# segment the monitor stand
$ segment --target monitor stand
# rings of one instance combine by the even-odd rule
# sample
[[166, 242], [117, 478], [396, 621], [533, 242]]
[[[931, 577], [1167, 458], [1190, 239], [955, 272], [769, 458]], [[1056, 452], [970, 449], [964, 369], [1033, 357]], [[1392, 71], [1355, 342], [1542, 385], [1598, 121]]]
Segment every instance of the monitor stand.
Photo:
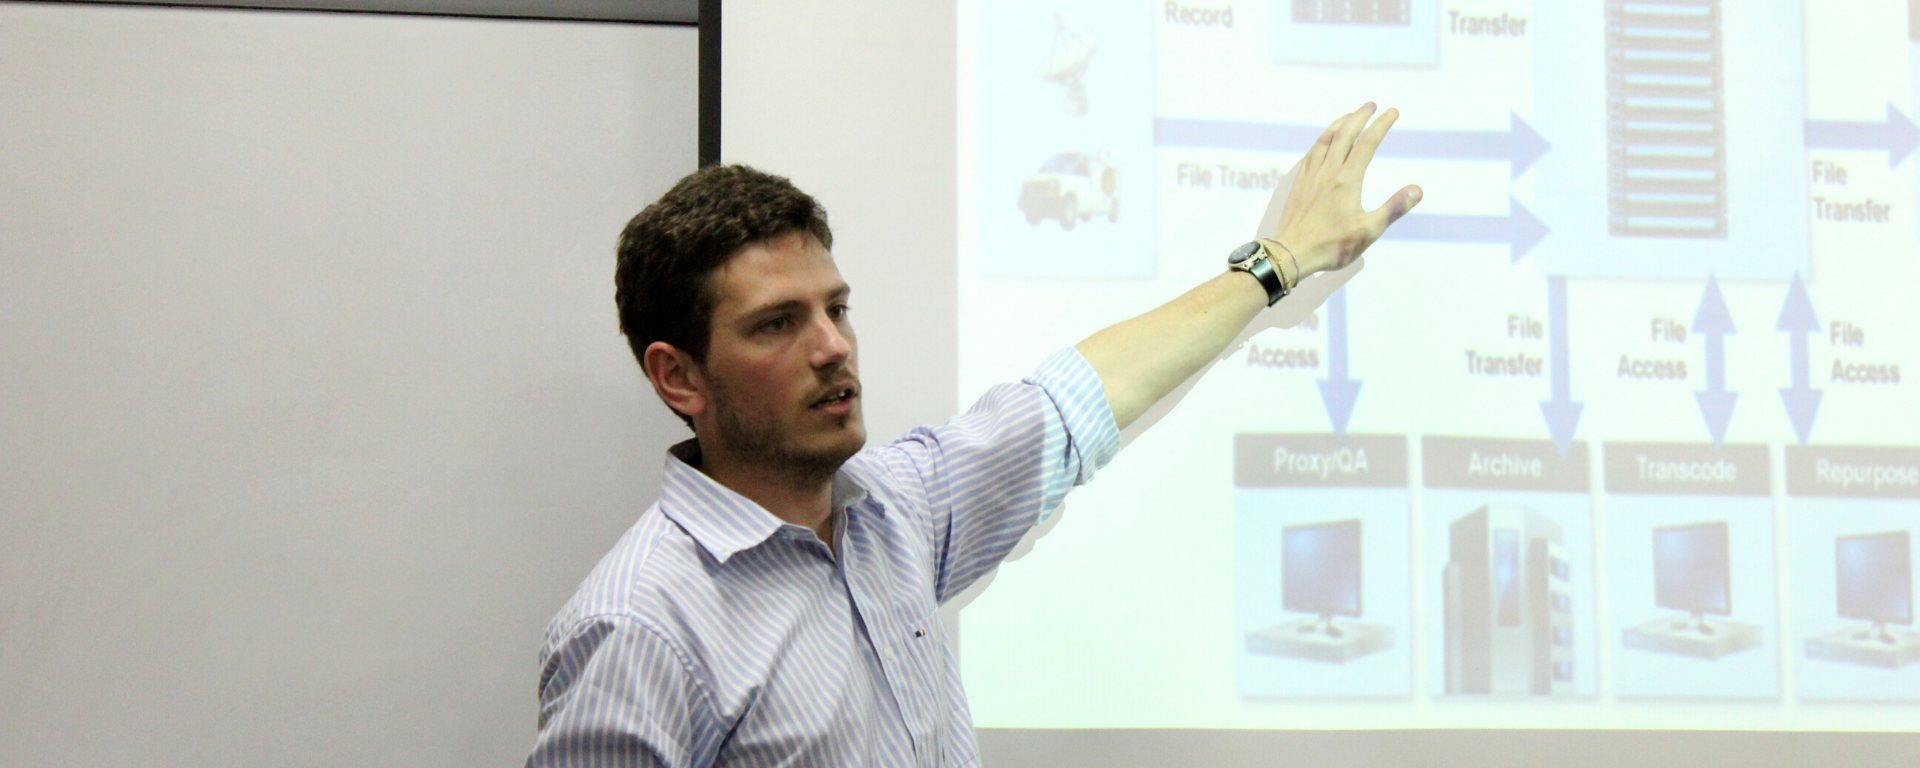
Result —
[[1920, 634], [1911, 630], [1888, 628], [1884, 622], [1875, 622], [1869, 627], [1852, 627], [1842, 629], [1807, 639], [1806, 654], [1808, 658], [1893, 669], [1897, 669], [1920, 661]]
[[1662, 617], [1628, 628], [1623, 635], [1623, 645], [1627, 648], [1705, 659], [1717, 659], [1761, 646], [1764, 635], [1759, 626], [1726, 620], [1709, 623], [1699, 611], [1679, 617]]
[[1299, 634], [1311, 634], [1318, 633], [1332, 640], [1337, 640], [1345, 636], [1345, 632], [1334, 624], [1332, 615], [1322, 613], [1318, 622], [1300, 622], [1295, 625], [1295, 631]]
[[1717, 630], [1707, 622], [1703, 614], [1699, 612], [1692, 612], [1690, 620], [1682, 619], [1674, 621], [1670, 628], [1675, 632], [1692, 632], [1704, 637], [1711, 637], [1718, 634]]
[[1266, 628], [1246, 635], [1246, 647], [1250, 653], [1340, 664], [1391, 648], [1395, 642], [1393, 629], [1385, 626], [1354, 622], [1334, 623], [1331, 615], [1323, 614], [1316, 617], [1300, 619]]

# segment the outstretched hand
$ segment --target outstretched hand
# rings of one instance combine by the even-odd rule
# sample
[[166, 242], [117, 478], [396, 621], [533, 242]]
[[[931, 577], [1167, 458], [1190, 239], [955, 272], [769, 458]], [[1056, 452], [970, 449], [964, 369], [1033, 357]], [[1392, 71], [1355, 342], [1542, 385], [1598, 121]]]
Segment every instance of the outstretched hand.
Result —
[[1396, 109], [1389, 109], [1368, 125], [1377, 107], [1371, 102], [1333, 122], [1302, 159], [1299, 173], [1284, 206], [1277, 231], [1271, 235], [1291, 250], [1298, 261], [1298, 277], [1329, 269], [1339, 269], [1351, 263], [1393, 223], [1420, 201], [1423, 191], [1411, 185], [1396, 192], [1380, 207], [1368, 212], [1361, 207], [1360, 194], [1365, 173], [1374, 153], [1399, 115]]

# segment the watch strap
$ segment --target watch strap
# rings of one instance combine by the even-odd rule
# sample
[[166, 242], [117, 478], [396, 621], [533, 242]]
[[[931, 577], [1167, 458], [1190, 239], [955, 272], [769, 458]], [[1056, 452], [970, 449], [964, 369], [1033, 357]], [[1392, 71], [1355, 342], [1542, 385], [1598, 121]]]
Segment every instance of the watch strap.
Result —
[[1264, 248], [1261, 256], [1232, 265], [1233, 269], [1243, 271], [1255, 277], [1260, 282], [1268, 297], [1267, 305], [1271, 306], [1277, 303], [1287, 295], [1288, 290], [1271, 256], [1264, 252]]

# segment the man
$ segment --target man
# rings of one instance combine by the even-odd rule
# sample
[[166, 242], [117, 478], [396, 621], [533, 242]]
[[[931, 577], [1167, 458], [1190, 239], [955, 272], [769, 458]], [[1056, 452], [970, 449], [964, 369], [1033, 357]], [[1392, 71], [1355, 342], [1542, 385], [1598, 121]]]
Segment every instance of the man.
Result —
[[1420, 198], [1410, 186], [1370, 213], [1358, 204], [1364, 169], [1398, 114], [1369, 105], [1334, 122], [1303, 159], [1276, 233], [1236, 250], [1234, 267], [1156, 310], [1108, 328], [1049, 358], [1030, 379], [994, 388], [970, 411], [939, 428], [917, 428], [891, 444], [866, 450], [855, 340], [848, 313], [849, 292], [830, 255], [832, 237], [820, 206], [783, 179], [738, 166], [697, 171], [636, 217], [622, 234], [616, 279], [622, 329], [660, 399], [688, 423], [696, 437], [671, 449], [660, 498], [591, 573], [548, 630], [542, 657], [540, 730], [529, 766], [969, 765], [978, 758], [956, 660], [935, 610], [997, 564], [1035, 522], [1118, 451], [1118, 432], [1216, 355], [1261, 311], [1311, 273], [1347, 265]]

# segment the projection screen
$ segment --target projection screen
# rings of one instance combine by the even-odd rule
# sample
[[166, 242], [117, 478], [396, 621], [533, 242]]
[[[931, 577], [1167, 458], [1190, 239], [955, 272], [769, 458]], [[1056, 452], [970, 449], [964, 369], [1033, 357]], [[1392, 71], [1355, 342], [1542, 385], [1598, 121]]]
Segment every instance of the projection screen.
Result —
[[836, 223], [836, 258], [854, 286], [874, 438], [963, 409], [990, 384], [1024, 375], [1049, 352], [1164, 301], [1222, 269], [1224, 254], [1256, 234], [1300, 153], [1328, 121], [1370, 99], [1405, 113], [1370, 174], [1366, 203], [1418, 182], [1427, 199], [1355, 268], [1312, 279], [1161, 412], [984, 587], [947, 606], [986, 765], [1456, 765], [1685, 766], [1910, 765], [1920, 677], [1906, 658], [1920, 414], [1900, 375], [1920, 345], [1913, 307], [1899, 298], [1916, 276], [1912, 38], [1907, 4], [1394, 2], [726, 2], [723, 157], [784, 172], [823, 197]]
[[977, 724], [986, 728], [1911, 730], [1920, 696], [1920, 634], [1913, 630], [1912, 530], [1920, 523], [1920, 401], [1905, 384], [1920, 346], [1920, 316], [1906, 294], [1917, 275], [1912, 70], [1920, 65], [1920, 27], [1903, 4], [1681, 1], [1566, 3], [1300, 0], [1228, 3], [961, 2], [958, 15], [959, 391], [963, 402], [1100, 326], [1158, 304], [1215, 273], [1284, 195], [1291, 167], [1330, 120], [1370, 99], [1404, 112], [1367, 178], [1366, 205], [1414, 182], [1427, 197], [1352, 269], [1313, 278], [1269, 313], [1091, 485], [1070, 496], [1062, 521], [963, 612], [962, 662]]

